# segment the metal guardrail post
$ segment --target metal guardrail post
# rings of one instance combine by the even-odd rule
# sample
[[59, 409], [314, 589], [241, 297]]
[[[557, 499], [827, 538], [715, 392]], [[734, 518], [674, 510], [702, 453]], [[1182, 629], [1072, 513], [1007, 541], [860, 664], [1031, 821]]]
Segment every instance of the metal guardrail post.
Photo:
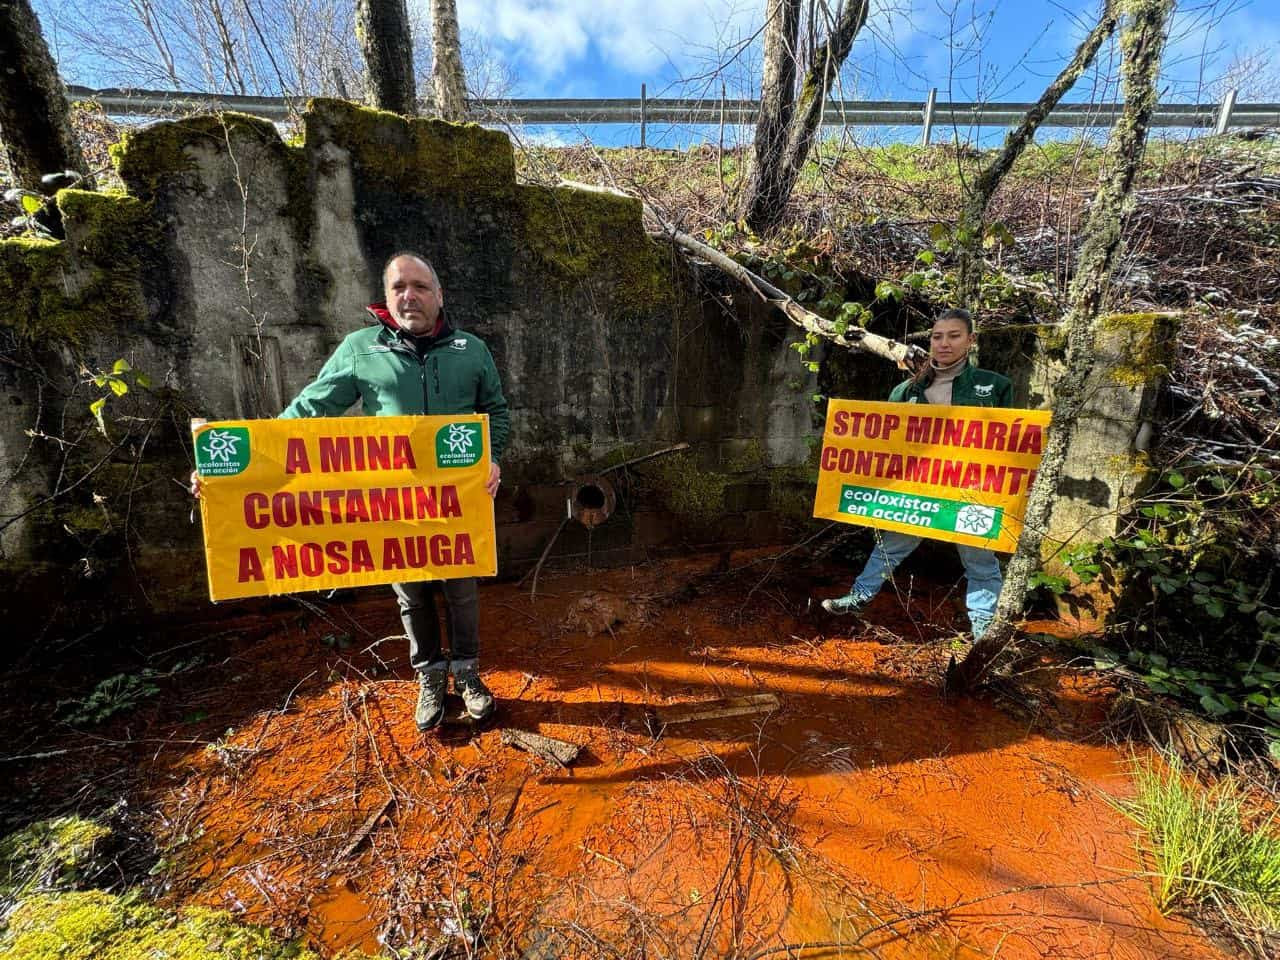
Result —
[[1238, 94], [1237, 88], [1232, 88], [1226, 93], [1219, 109], [1214, 131], [1215, 135], [1223, 135], [1227, 132]]
[[927, 98], [923, 112], [923, 127], [921, 145], [927, 147], [930, 143], [933, 121], [934, 110], [936, 103], [937, 87], [931, 88]]
[[646, 146], [647, 108], [647, 95], [646, 84], [642, 82], [641, 86], [640, 109], [640, 146], [643, 150]]

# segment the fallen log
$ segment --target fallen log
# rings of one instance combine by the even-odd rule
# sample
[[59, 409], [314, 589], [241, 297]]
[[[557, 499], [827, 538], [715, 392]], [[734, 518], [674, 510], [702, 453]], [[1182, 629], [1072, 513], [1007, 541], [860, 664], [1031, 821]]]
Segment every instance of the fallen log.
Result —
[[651, 707], [646, 710], [646, 724], [652, 736], [659, 737], [667, 726], [700, 721], [771, 712], [781, 706], [778, 697], [771, 692], [690, 703]]
[[[644, 215], [656, 226], [658, 232], [675, 245], [712, 264], [752, 290], [764, 300], [777, 308], [802, 330], [833, 342], [842, 347], [864, 351], [895, 363], [901, 369], [913, 371], [928, 358], [928, 352], [919, 346], [906, 344], [852, 326], [839, 333], [834, 322], [807, 310], [788, 294], [725, 254], [681, 231], [664, 219], [650, 204], [639, 197]], [[560, 180], [561, 185], [595, 192], [608, 193], [637, 199], [631, 195], [620, 190], [568, 180]]]

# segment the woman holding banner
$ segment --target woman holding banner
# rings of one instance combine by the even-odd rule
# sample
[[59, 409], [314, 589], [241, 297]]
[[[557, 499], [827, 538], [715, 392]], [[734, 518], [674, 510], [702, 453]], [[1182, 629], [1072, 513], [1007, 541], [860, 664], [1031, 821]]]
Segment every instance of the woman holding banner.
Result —
[[[1012, 385], [1008, 377], [969, 365], [969, 353], [976, 340], [971, 316], [967, 310], [955, 308], [943, 311], [934, 322], [930, 337], [929, 360], [913, 378], [898, 385], [889, 396], [889, 402], [982, 407], [1011, 407]], [[876, 530], [872, 553], [847, 595], [822, 601], [821, 608], [834, 615], [856, 615], [881, 589], [896, 568], [921, 543], [921, 538], [896, 532]], [[998, 560], [991, 550], [957, 544], [967, 579], [966, 602], [974, 639], [980, 638], [992, 621], [1002, 584], [1002, 575]]]

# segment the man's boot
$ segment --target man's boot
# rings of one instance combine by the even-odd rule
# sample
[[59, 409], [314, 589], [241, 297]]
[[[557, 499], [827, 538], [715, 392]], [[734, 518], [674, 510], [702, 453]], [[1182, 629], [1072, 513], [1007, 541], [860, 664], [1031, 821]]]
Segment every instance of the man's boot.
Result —
[[425, 732], [437, 726], [443, 719], [447, 686], [447, 673], [443, 665], [432, 667], [418, 673], [419, 693], [414, 718], [419, 731]]
[[451, 665], [451, 671], [454, 677], [455, 689], [462, 699], [468, 715], [475, 721], [482, 721], [489, 718], [495, 710], [495, 700], [491, 692], [480, 678], [476, 660], [454, 661]]

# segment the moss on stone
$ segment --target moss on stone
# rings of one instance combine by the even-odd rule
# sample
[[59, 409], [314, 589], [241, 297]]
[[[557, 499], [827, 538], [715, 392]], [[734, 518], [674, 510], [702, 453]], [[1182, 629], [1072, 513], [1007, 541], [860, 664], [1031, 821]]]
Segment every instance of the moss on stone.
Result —
[[60, 339], [76, 341], [82, 332], [77, 318], [56, 307], [60, 307], [71, 287], [63, 242], [19, 237], [0, 240], [0, 324], [12, 327], [19, 336], [29, 340], [44, 332]]
[[4, 837], [0, 842], [0, 903], [12, 903], [36, 891], [49, 890], [67, 890], [88, 879], [96, 864], [95, 852], [111, 832], [109, 828], [94, 821], [75, 816], [67, 816], [33, 823]]
[[571, 188], [524, 185], [518, 189], [517, 200], [524, 224], [524, 246], [556, 280], [575, 282], [597, 279], [606, 281], [611, 294], [619, 304], [641, 308], [671, 299], [670, 283], [663, 270], [657, 248], [643, 231], [640, 200], [604, 193]]
[[176, 914], [145, 903], [135, 891], [121, 896], [96, 890], [35, 896], [21, 903], [8, 920], [7, 928], [0, 937], [0, 957], [4, 960], [132, 960], [163, 957], [169, 960], [193, 960], [216, 957], [220, 960], [319, 960], [318, 955], [294, 941], [283, 940], [264, 928], [242, 925], [226, 912], [193, 907]]
[[1167, 314], [1151, 313], [1107, 314], [1097, 319], [1100, 345], [1114, 343], [1118, 361], [1107, 370], [1107, 375], [1112, 382], [1128, 387], [1139, 388], [1147, 386], [1167, 373], [1172, 359], [1173, 337], [1167, 335], [1173, 322]]
[[1060, 325], [1041, 325], [1036, 328], [1039, 350], [1043, 355], [1051, 359], [1058, 360], [1065, 358], [1067, 343], [1067, 336], [1065, 327]]
[[0, 240], [0, 325], [10, 326], [25, 340], [49, 339], [75, 345], [85, 341], [97, 330], [147, 316], [141, 277], [158, 252], [160, 237], [148, 204], [122, 194], [63, 189], [56, 197], [67, 235], [65, 242], [20, 237]]
[[648, 475], [654, 490], [659, 496], [665, 509], [695, 524], [710, 524], [724, 513], [725, 490], [736, 478], [726, 473], [701, 469], [698, 465], [696, 456], [691, 452], [682, 452], [662, 459]]
[[461, 200], [469, 196], [512, 198], [515, 192], [515, 168], [513, 151], [507, 135], [472, 124], [456, 124], [434, 119], [410, 118], [338, 100], [318, 98], [312, 100], [305, 115], [306, 141], [312, 149], [326, 139], [349, 152], [356, 181], [369, 185], [374, 183], [411, 197], [456, 193]]
[[154, 124], [135, 131], [126, 131], [119, 142], [110, 148], [112, 159], [121, 178], [132, 195], [147, 200], [154, 198], [160, 182], [190, 175], [196, 168], [195, 161], [187, 149], [194, 145], [225, 144], [232, 135], [256, 136], [264, 142], [284, 146], [273, 124], [264, 119], [234, 112], [223, 112], [214, 114], [203, 114], [180, 120]]

